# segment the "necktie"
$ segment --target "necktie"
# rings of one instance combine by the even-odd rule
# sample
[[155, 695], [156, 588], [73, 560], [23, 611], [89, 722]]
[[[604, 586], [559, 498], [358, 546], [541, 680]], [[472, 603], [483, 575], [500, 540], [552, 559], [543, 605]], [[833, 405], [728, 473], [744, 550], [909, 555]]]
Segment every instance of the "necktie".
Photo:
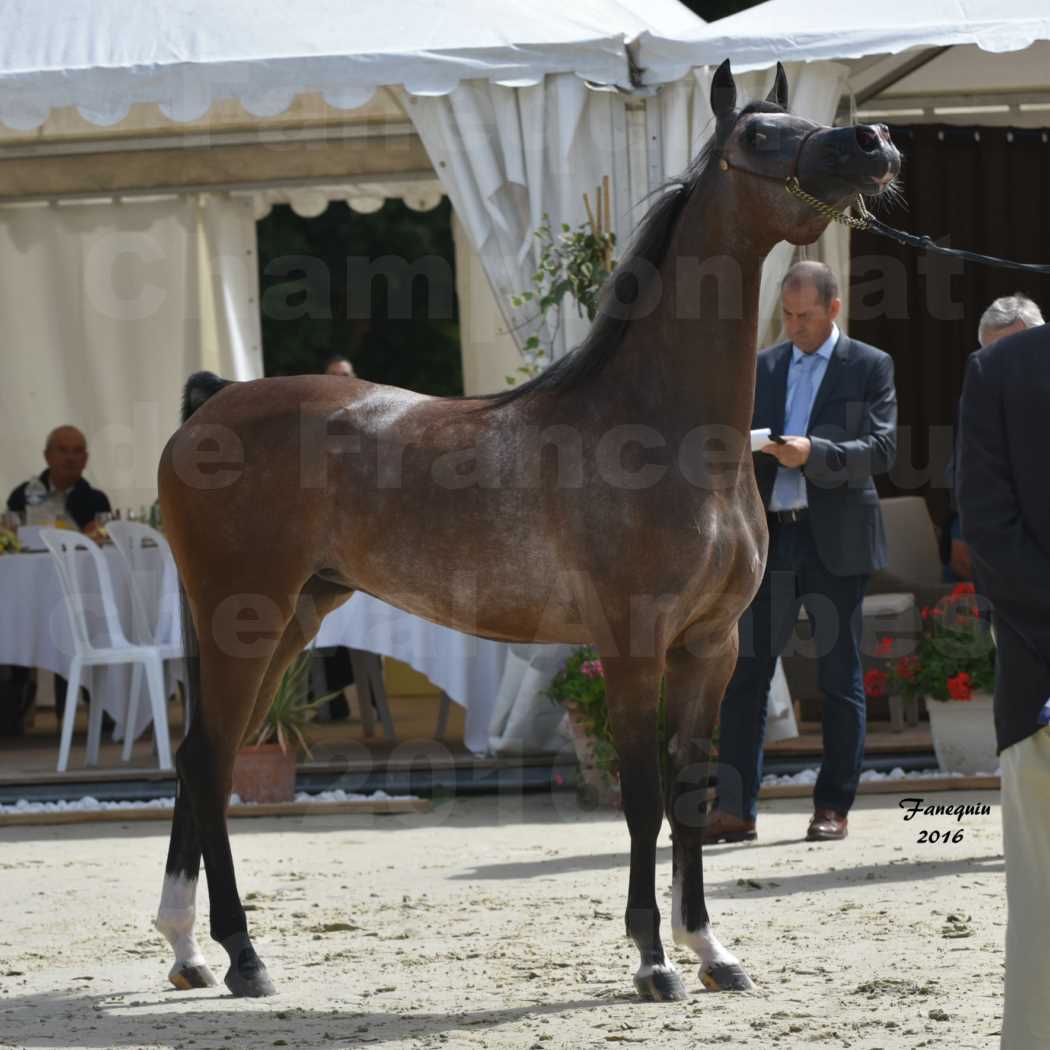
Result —
[[[810, 411], [815, 395], [815, 374], [818, 354], [804, 354], [792, 367], [798, 371], [790, 406], [786, 416], [784, 434], [791, 436], [804, 436], [809, 422]], [[782, 509], [802, 506], [806, 503], [804, 481], [801, 469], [780, 467], [778, 471], [771, 505]]]

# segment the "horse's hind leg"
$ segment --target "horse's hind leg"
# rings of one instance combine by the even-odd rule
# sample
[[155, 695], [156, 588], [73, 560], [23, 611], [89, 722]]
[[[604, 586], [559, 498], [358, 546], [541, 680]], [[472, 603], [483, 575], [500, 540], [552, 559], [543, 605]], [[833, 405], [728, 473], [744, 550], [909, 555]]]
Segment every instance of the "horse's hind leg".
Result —
[[[275, 989], [248, 936], [246, 919], [236, 885], [225, 814], [231, 786], [233, 761], [242, 742], [252, 735], [268, 709], [285, 668], [315, 633], [323, 616], [349, 597], [349, 592], [314, 579], [305, 586], [275, 643], [252, 642], [252, 658], [236, 658], [222, 652], [214, 637], [201, 638], [201, 711], [195, 712], [190, 732], [177, 754], [180, 784], [164, 891], [158, 924], [176, 950], [176, 964], [170, 977], [177, 987], [203, 986], [214, 981], [193, 938], [193, 900], [202, 849], [207, 872], [211, 909], [211, 936], [225, 947], [231, 959], [224, 983], [237, 996], [271, 995]], [[207, 614], [198, 617], [201, 623], [211, 622]]]
[[664, 802], [661, 791], [658, 722], [657, 715], [662, 663], [654, 660], [605, 658], [603, 662], [606, 676], [610, 722], [619, 757], [623, 807], [631, 839], [630, 874], [626, 915], [626, 931], [639, 949], [640, 966], [634, 977], [635, 988], [643, 998], [658, 1001], [686, 998], [684, 983], [665, 953], [660, 936], [660, 916], [656, 900], [655, 874], [656, 846], [664, 815]]
[[[279, 620], [263, 624], [235, 619], [242, 608], [225, 595], [198, 596], [194, 606], [199, 638], [200, 662], [200, 691], [189, 732], [177, 752], [181, 787], [189, 803], [206, 870], [209, 891], [211, 936], [225, 948], [231, 961], [224, 982], [235, 995], [260, 996], [275, 992], [264, 965], [257, 955], [248, 934], [245, 913], [238, 893], [226, 819], [234, 762], [257, 702], [260, 688], [291, 617], [293, 598], [271, 590], [269, 608], [282, 610]], [[258, 595], [249, 584], [235, 593]], [[178, 881], [167, 884], [173, 896], [179, 891]], [[192, 834], [185, 834], [184, 843], [192, 847]], [[300, 587], [293, 585], [287, 589], [293, 596]]]
[[161, 900], [155, 926], [166, 937], [175, 954], [175, 962], [169, 974], [170, 982], [180, 990], [214, 986], [216, 982], [197, 943], [194, 932], [196, 891], [201, 858], [201, 846], [181, 768], [183, 763], [181, 747], [176, 757], [178, 773], [175, 808]]
[[694, 951], [701, 962], [700, 979], [708, 990], [746, 990], [752, 987], [750, 979], [736, 958], [722, 946], [713, 933], [704, 896], [702, 856], [702, 835], [705, 817], [710, 748], [719, 705], [735, 665], [737, 652], [736, 632], [710, 655], [696, 656], [684, 648], [672, 649], [667, 656], [667, 734], [668, 744], [667, 811], [672, 830], [673, 850], [672, 932], [675, 942]]

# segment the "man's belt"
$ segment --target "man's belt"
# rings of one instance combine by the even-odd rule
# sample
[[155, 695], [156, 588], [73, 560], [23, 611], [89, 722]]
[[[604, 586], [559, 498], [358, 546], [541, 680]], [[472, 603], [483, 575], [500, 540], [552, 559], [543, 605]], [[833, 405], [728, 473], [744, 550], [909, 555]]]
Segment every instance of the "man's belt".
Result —
[[784, 510], [771, 510], [767, 511], [767, 518], [770, 523], [783, 524], [797, 522], [805, 518], [808, 514], [808, 507], [802, 507]]

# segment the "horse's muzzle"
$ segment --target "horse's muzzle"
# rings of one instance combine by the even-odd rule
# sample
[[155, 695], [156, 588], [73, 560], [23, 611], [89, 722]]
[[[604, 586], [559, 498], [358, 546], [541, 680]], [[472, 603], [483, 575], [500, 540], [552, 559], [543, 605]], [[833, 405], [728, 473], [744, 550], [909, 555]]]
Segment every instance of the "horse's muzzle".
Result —
[[845, 127], [830, 129], [815, 136], [815, 140], [800, 159], [800, 175], [804, 186], [808, 177], [818, 183], [825, 180], [843, 181], [865, 192], [871, 192], [873, 187], [881, 191], [900, 171], [901, 159], [885, 125], [859, 124]]

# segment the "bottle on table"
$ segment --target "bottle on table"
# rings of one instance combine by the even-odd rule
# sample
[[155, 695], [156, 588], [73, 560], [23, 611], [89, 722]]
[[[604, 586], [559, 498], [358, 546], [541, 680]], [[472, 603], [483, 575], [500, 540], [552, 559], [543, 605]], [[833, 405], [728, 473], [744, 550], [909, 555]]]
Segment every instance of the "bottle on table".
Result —
[[48, 489], [39, 476], [33, 476], [29, 481], [25, 489], [26, 511], [26, 524], [36, 526], [49, 524], [51, 520], [48, 516], [49, 509], [48, 498]]

